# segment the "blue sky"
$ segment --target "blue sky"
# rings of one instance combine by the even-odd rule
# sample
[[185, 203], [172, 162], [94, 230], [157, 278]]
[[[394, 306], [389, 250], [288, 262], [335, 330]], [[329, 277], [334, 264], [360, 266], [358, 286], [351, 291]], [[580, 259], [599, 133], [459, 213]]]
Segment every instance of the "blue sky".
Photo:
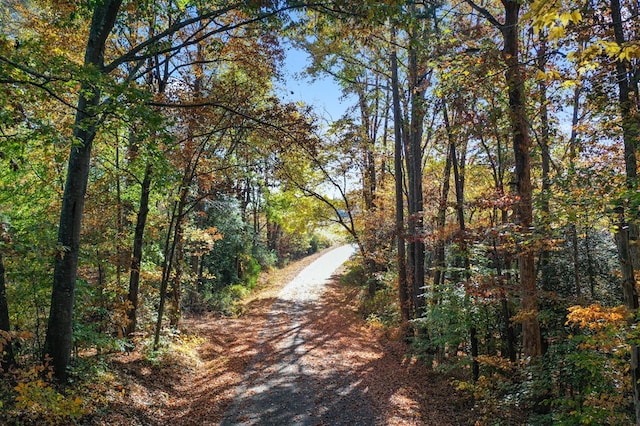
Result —
[[285, 82], [275, 81], [275, 89], [285, 101], [295, 102], [300, 101], [312, 106], [317, 114], [329, 122], [339, 119], [351, 104], [349, 100], [340, 99], [342, 95], [340, 88], [330, 76], [313, 79], [301, 75], [310, 62], [310, 60], [305, 52], [299, 49], [294, 49], [289, 45], [285, 45], [286, 57], [283, 71]]

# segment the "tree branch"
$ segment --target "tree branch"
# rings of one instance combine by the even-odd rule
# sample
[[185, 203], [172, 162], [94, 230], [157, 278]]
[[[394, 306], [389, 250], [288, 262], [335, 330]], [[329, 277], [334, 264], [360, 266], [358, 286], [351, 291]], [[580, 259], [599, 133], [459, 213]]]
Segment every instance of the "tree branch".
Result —
[[472, 0], [463, 0], [470, 6], [488, 20], [490, 23], [501, 31], [503, 30], [505, 24], [500, 23], [487, 9], [477, 4]]
[[288, 5], [278, 9], [262, 13], [253, 18], [232, 24], [224, 25], [210, 31], [199, 37], [189, 39], [178, 45], [155, 51], [144, 54], [138, 54], [157, 43], [161, 40], [175, 33], [186, 26], [199, 22], [215, 18], [233, 10], [243, 3], [235, 3], [214, 11], [210, 11], [201, 15], [175, 23], [163, 31], [134, 47], [128, 52], [113, 61], [104, 67], [105, 73], [109, 73], [119, 66], [126, 62], [141, 60], [150, 58], [157, 55], [179, 50], [187, 46], [195, 44], [215, 34], [236, 29], [249, 24], [261, 21], [278, 13], [300, 7], [297, 5]]

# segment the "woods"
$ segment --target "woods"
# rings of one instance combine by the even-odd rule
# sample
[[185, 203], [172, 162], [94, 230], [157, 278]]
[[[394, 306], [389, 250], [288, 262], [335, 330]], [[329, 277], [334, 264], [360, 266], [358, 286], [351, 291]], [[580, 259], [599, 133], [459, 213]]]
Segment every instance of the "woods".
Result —
[[[391, 2], [351, 1], [97, 1], [5, 0], [0, 15], [0, 338], [3, 383], [0, 389], [1, 420], [72, 422], [91, 416], [82, 390], [92, 373], [119, 353], [139, 352], [151, 360], [171, 351], [182, 332], [182, 319], [243, 315], [238, 303], [256, 289], [259, 275], [344, 240], [358, 249], [345, 277], [360, 287], [359, 312], [367, 323], [408, 344], [406, 357], [436, 372], [470, 400], [478, 424], [640, 424], [637, 272], [640, 268], [638, 194], [639, 84], [638, 4], [624, 0], [576, 2], [535, 0]], [[288, 89], [287, 56], [295, 53], [308, 59], [301, 72], [307, 79], [332, 80], [340, 87], [346, 109], [341, 117], [327, 117]]]

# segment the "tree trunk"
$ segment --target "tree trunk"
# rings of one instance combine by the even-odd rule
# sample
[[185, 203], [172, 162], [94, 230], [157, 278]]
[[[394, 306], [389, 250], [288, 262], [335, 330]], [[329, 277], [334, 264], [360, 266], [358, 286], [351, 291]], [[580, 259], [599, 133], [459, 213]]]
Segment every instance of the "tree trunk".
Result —
[[[622, 270], [624, 302], [630, 312], [629, 327], [637, 325], [638, 297], [634, 272], [640, 268], [640, 250], [637, 244], [638, 240], [638, 217], [637, 208], [627, 208], [624, 201], [617, 209], [619, 221], [615, 236], [618, 249], [618, 254]], [[640, 134], [637, 114], [634, 113], [634, 103], [633, 94], [637, 89], [634, 85], [634, 80], [629, 78], [629, 63], [625, 60], [616, 60], [616, 66], [617, 80], [619, 92], [619, 105], [622, 123], [627, 188], [631, 194], [637, 191], [637, 164], [636, 151]], [[637, 425], [640, 425], [640, 382], [639, 349], [636, 344], [632, 344], [630, 358], [634, 408]], [[615, 40], [618, 45], [622, 46], [626, 41], [622, 20], [620, 0], [611, 0], [611, 14]]]
[[448, 196], [450, 189], [450, 178], [452, 166], [452, 154], [454, 149], [453, 145], [455, 142], [449, 129], [447, 109], [443, 99], [443, 116], [447, 130], [448, 139], [448, 146], [443, 175], [441, 197], [436, 220], [437, 234], [437, 238], [434, 250], [434, 270], [433, 281], [434, 289], [443, 282], [445, 273], [445, 250], [444, 231], [446, 223], [446, 213], [448, 201]]
[[159, 301], [155, 331], [154, 335], [153, 350], [157, 350], [159, 346], [160, 335], [162, 327], [162, 323], [166, 301], [167, 292], [169, 281], [169, 275], [172, 269], [173, 257], [175, 248], [175, 244], [172, 244], [172, 236], [174, 232], [175, 223], [178, 219], [178, 202], [176, 202], [171, 215], [166, 237], [165, 242], [164, 256], [162, 266], [162, 275], [159, 294]]
[[[615, 237], [622, 274], [622, 286], [624, 298], [624, 302], [630, 313], [628, 323], [631, 328], [637, 323], [636, 317], [638, 309], [638, 295], [629, 240], [629, 228], [625, 221], [624, 208], [619, 208], [617, 212], [619, 216]], [[633, 393], [634, 408], [636, 419], [636, 425], [640, 424], [640, 391], [639, 387], [640, 373], [640, 352], [637, 344], [631, 344], [630, 359], [630, 374], [632, 383]]]
[[595, 288], [596, 284], [595, 277], [594, 265], [591, 251], [589, 233], [591, 228], [587, 227], [585, 230], [585, 253], [587, 260], [587, 276], [589, 284], [590, 294], [592, 300], [596, 300]]
[[[183, 213], [178, 219], [176, 226], [176, 231], [174, 239], [175, 248], [175, 271], [174, 276], [171, 282], [173, 307], [170, 312], [169, 318], [171, 327], [176, 328], [178, 327], [181, 317], [182, 291], [182, 284], [184, 254], [183, 221], [179, 218], [184, 216]], [[238, 276], [242, 278], [240, 273]]]
[[[504, 40], [503, 57], [507, 66], [505, 74], [509, 97], [510, 119], [512, 131], [515, 166], [514, 187], [519, 200], [514, 207], [519, 229], [524, 240], [530, 239], [533, 219], [530, 147], [531, 143], [526, 112], [526, 98], [524, 82], [524, 72], [519, 61], [519, 18], [520, 2], [513, 0], [503, 0], [505, 11], [505, 22], [501, 29]], [[528, 357], [535, 357], [542, 354], [541, 334], [538, 318], [538, 301], [535, 272], [535, 260], [534, 251], [521, 245], [518, 249], [518, 261], [520, 280], [521, 304], [523, 336], [523, 354]]]
[[374, 155], [375, 141], [375, 123], [372, 124], [368, 105], [366, 99], [366, 94], [361, 86], [357, 86], [358, 105], [360, 109], [361, 124], [365, 129], [361, 132], [362, 144], [362, 158], [363, 162], [362, 171], [364, 204], [366, 212], [375, 209], [375, 201], [377, 181]]
[[[511, 362], [516, 362], [516, 334], [511, 320], [510, 295], [507, 289], [506, 283], [508, 280], [508, 275], [503, 272], [509, 269], [510, 260], [508, 260], [505, 249], [499, 250], [498, 247], [501, 237], [495, 234], [492, 238], [492, 250], [497, 283], [500, 285], [501, 292], [501, 296], [500, 300], [501, 304], [502, 355], [508, 357]], [[505, 168], [500, 135], [498, 129], [494, 127], [494, 135], [496, 139], [497, 149], [496, 161], [492, 159], [491, 151], [485, 142], [481, 133], [479, 139], [490, 160], [496, 193], [501, 196], [504, 195], [504, 174]], [[508, 222], [507, 210], [504, 207], [500, 208], [493, 206], [493, 213], [492, 226], [496, 228], [499, 224], [504, 225]]]
[[[392, 92], [394, 123], [394, 135], [395, 139], [394, 152], [395, 197], [396, 244], [397, 248], [396, 259], [398, 271], [398, 293], [402, 325], [406, 327], [411, 317], [410, 303], [408, 289], [406, 255], [404, 213], [403, 171], [402, 162], [403, 144], [402, 125], [403, 127], [400, 103], [397, 59], [395, 47], [393, 47], [390, 57], [392, 79]], [[392, 29], [391, 40], [392, 46], [395, 42], [395, 29]]]
[[[569, 174], [572, 178], [575, 174], [575, 163], [578, 150], [577, 127], [579, 123], [579, 113], [581, 89], [581, 83], [579, 80], [574, 92], [573, 102], [572, 123], [572, 128], [569, 143]], [[575, 294], [579, 299], [581, 296], [581, 279], [579, 265], [579, 250], [577, 226], [577, 213], [572, 205], [570, 214], [571, 222], [569, 225], [569, 234], [572, 247], [573, 267], [573, 271], [575, 287]], [[588, 247], [588, 226], [585, 231], [585, 242]], [[588, 259], [588, 267], [591, 267], [590, 259]], [[591, 296], [593, 297], [593, 292]]]
[[[0, 330], [8, 334], [10, 331], [10, 321], [8, 307], [8, 302], [6, 294], [5, 271], [2, 254], [0, 251]], [[1, 335], [0, 338], [0, 365], [5, 372], [14, 364], [14, 356], [11, 340], [8, 336], [5, 340]]]
[[[470, 263], [466, 239], [466, 226], [464, 212], [464, 166], [467, 153], [463, 153], [459, 163], [456, 152], [456, 145], [447, 110], [446, 104], [443, 104], [443, 111], [444, 121], [449, 141], [449, 155], [451, 163], [453, 166], [456, 201], [456, 210], [460, 234], [459, 241], [459, 249], [463, 257], [463, 263], [464, 273], [463, 277], [464, 281], [468, 281], [470, 277]], [[479, 344], [477, 334], [477, 328], [473, 316], [476, 310], [471, 308], [470, 313], [471, 317], [469, 333], [472, 362], [472, 376], [474, 380], [478, 380], [479, 376], [479, 364], [478, 360], [479, 350]]]
[[408, 196], [408, 208], [409, 212], [408, 225], [408, 234], [410, 238], [409, 249], [409, 265], [412, 301], [415, 318], [419, 318], [423, 314], [425, 302], [422, 296], [424, 284], [424, 274], [425, 246], [423, 238], [423, 205], [422, 182], [422, 142], [424, 114], [424, 91], [421, 87], [417, 52], [414, 46], [410, 46], [408, 54], [409, 58], [408, 77], [409, 81], [411, 118], [410, 118], [409, 133], [405, 139], [408, 145], [405, 149], [407, 154], [406, 158], [409, 187]]
[[158, 349], [166, 300], [171, 274], [176, 257], [176, 251], [179, 245], [179, 241], [186, 200], [187, 187], [183, 185], [179, 199], [174, 205], [174, 207], [167, 232], [167, 236], [165, 242], [164, 258], [162, 267], [163, 271], [162, 280], [160, 286], [160, 297], [153, 346], [154, 350]]
[[131, 264], [131, 266], [128, 295], [127, 297], [129, 304], [127, 311], [128, 322], [126, 332], [129, 337], [136, 331], [137, 323], [137, 315], [140, 273], [144, 232], [146, 225], [147, 216], [149, 211], [149, 200], [152, 171], [152, 166], [149, 162], [146, 167], [141, 189], [141, 195], [134, 236]]
[[[550, 199], [551, 191], [550, 165], [551, 167], [549, 113], [547, 93], [547, 82], [543, 80], [538, 83], [538, 88], [540, 95], [540, 133], [539, 144], [541, 151], [542, 190], [540, 207], [542, 220], [541, 223], [542, 234], [544, 238], [552, 238], [550, 225], [551, 217]], [[541, 283], [542, 289], [546, 291], [553, 291], [552, 278], [549, 271], [550, 251], [545, 243], [542, 247], [540, 255]], [[537, 65], [539, 70], [544, 73], [546, 71], [547, 55], [547, 44], [546, 37], [541, 36]]]
[[[88, 181], [92, 145], [97, 129], [97, 112], [101, 98], [100, 89], [85, 81], [81, 86], [73, 132], [74, 139], [79, 142], [71, 148], [59, 222], [57, 255], [55, 261], [50, 313], [45, 343], [45, 353], [50, 359], [56, 379], [61, 382], [66, 381], [72, 346], [72, 326], [76, 279], [80, 246], [80, 235], [85, 195]], [[83, 65], [101, 70], [104, 64], [104, 51], [107, 38], [113, 28], [122, 0], [105, 0], [96, 6], [93, 15]]]

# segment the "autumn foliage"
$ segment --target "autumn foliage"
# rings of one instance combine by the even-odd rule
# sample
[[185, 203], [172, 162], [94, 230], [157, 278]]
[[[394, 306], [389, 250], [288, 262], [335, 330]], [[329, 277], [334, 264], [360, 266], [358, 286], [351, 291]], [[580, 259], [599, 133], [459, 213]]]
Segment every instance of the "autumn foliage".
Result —
[[[385, 335], [412, 343], [406, 359], [452, 374], [459, 392], [473, 399], [477, 424], [628, 424], [640, 421], [640, 354], [637, 331], [640, 222], [637, 161], [640, 80], [637, 5], [626, 0], [580, 2], [516, 1], [408, 2], [178, 1], [124, 2], [117, 0], [79, 2], [6, 0], [0, 14], [0, 354], [3, 381], [0, 390], [1, 421], [78, 423], [92, 415], [88, 398], [112, 380], [107, 361], [115, 354], [134, 352], [162, 365], [162, 354], [178, 351], [183, 316], [244, 314], [240, 302], [256, 288], [261, 273], [311, 254], [342, 238], [355, 245], [358, 254], [347, 277], [361, 287], [358, 312]], [[307, 55], [306, 79], [333, 79], [342, 90], [345, 115], [327, 118], [287, 90], [287, 48]]]

